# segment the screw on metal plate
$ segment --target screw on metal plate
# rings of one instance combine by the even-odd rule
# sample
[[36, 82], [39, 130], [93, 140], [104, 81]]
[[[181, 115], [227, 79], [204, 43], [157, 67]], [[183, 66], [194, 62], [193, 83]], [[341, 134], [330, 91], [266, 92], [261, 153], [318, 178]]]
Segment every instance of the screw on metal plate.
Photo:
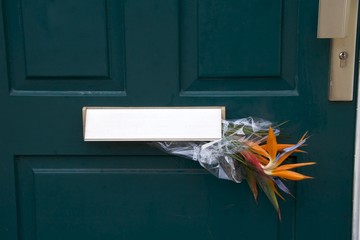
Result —
[[346, 65], [346, 60], [348, 57], [348, 53], [345, 51], [343, 51], [339, 53], [340, 64], [340, 68], [344, 68]]

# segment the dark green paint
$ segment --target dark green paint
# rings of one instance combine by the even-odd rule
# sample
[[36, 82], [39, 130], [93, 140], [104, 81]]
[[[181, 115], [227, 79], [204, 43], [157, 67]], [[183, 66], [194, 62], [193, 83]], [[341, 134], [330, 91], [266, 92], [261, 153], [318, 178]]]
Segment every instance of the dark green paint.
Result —
[[[0, 239], [27, 239], [31, 240], [64, 239], [264, 239], [351, 239], [353, 154], [355, 111], [355, 102], [334, 103], [327, 101], [329, 49], [329, 41], [316, 39], [317, 1], [243, 1], [193, 0], [59, 1], [1, 0], [0, 26], [0, 88], [0, 108], [4, 111], [0, 116]], [[203, 106], [226, 106], [228, 118], [256, 116], [279, 122], [290, 120], [285, 129], [294, 136], [285, 141], [295, 141], [308, 129], [312, 136], [306, 149], [308, 154], [297, 157], [299, 162], [312, 160], [319, 164], [300, 170], [316, 179], [293, 184], [292, 188], [296, 198], [281, 202], [283, 221], [278, 223], [275, 211], [261, 192], [258, 205], [254, 202], [246, 184], [237, 184], [216, 179], [200, 168], [196, 162], [166, 155], [142, 143], [83, 142], [81, 112], [82, 106]]]
[[[198, 52], [199, 76], [212, 78], [217, 77], [221, 78], [232, 77], [243, 77], [270, 76], [279, 77], [280, 73], [281, 38], [287, 37], [282, 35], [281, 31], [282, 13], [282, 0], [269, 1], [259, 0], [248, 1], [228, 0], [226, 5], [223, 0], [201, 0], [199, 5], [192, 10], [197, 10], [198, 18], [192, 24], [198, 31], [198, 40], [201, 44], [198, 45]], [[253, 13], [262, 17], [251, 17], [247, 14], [239, 14], [239, 8], [242, 12]], [[187, 1], [194, 4], [198, 1]], [[239, 45], [239, 40], [245, 44]], [[297, 19], [295, 14], [292, 19]], [[183, 26], [187, 32], [187, 27]], [[193, 35], [192, 39], [197, 39]], [[238, 64], [245, 62], [247, 64]]]

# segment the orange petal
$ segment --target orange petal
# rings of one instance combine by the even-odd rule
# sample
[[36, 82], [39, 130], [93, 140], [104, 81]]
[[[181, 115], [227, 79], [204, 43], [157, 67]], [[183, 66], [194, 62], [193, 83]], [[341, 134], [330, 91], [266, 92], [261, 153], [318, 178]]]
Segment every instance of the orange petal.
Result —
[[290, 151], [292, 152], [285, 153], [282, 157], [279, 158], [275, 165], [274, 167], [273, 165], [273, 169], [276, 168], [284, 162], [294, 151]]
[[305, 162], [307, 163], [302, 163], [290, 164], [286, 164], [278, 167], [274, 169], [273, 168], [273, 172], [282, 171], [295, 168], [311, 165], [316, 164], [315, 162]]
[[261, 164], [266, 166], [269, 162], [269, 160], [268, 159], [263, 157], [259, 155], [257, 157], [259, 161]]
[[296, 149], [292, 152], [303, 153], [307, 153], [307, 152], [302, 150]]
[[[284, 149], [285, 148], [290, 147], [295, 145], [293, 144], [277, 144], [277, 150], [280, 151]], [[267, 145], [265, 144], [260, 146], [265, 150], [269, 150], [267, 148]]]
[[263, 148], [256, 144], [253, 144], [250, 146], [252, 151], [266, 158], [270, 158], [270, 156], [267, 151], [266, 152]]
[[274, 134], [273, 130], [270, 126], [268, 133], [267, 144], [267, 150], [270, 156], [270, 159], [273, 160], [275, 159], [277, 152], [277, 143], [276, 138]]
[[[273, 168], [277, 167], [283, 163], [281, 162], [284, 162], [292, 153], [301, 151], [302, 150], [294, 149], [293, 150], [287, 153], [286, 153], [281, 157], [280, 157]], [[306, 132], [300, 140], [299, 140], [298, 144], [303, 141], [306, 140], [305, 138], [307, 134]], [[304, 144], [302, 144], [297, 147], [300, 147]]]
[[311, 179], [312, 177], [301, 174], [296, 172], [285, 170], [286, 171], [272, 172], [271, 175], [274, 176], [280, 177], [285, 179], [297, 181], [307, 179]]
[[[294, 146], [296, 144], [277, 144], [277, 150], [278, 152], [284, 150], [286, 148]], [[264, 149], [266, 152], [267, 150], [267, 145], [261, 145], [260, 147]], [[306, 151], [300, 150], [297, 149], [297, 150], [293, 152], [304, 152]], [[304, 146], [306, 145], [301, 145]]]

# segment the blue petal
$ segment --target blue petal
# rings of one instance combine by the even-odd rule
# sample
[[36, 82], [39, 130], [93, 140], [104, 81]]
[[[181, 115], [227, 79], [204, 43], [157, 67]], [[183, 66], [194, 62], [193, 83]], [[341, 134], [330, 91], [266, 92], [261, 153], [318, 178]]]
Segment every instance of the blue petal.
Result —
[[280, 189], [284, 192], [294, 197], [291, 193], [290, 191], [282, 181], [278, 178], [274, 178], [274, 181], [279, 189]]

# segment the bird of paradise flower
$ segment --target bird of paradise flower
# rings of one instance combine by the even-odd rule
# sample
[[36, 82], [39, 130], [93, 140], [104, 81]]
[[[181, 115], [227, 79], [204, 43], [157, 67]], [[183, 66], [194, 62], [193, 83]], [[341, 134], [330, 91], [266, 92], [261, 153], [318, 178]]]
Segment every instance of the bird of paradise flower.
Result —
[[307, 134], [304, 134], [297, 144], [278, 144], [273, 129], [270, 127], [268, 131], [266, 144], [260, 145], [255, 142], [247, 142], [248, 148], [230, 156], [241, 162], [244, 167], [245, 177], [254, 196], [255, 200], [257, 200], [258, 194], [258, 187], [259, 185], [277, 211], [280, 219], [281, 217], [279, 206], [276, 195], [283, 199], [277, 188], [281, 189], [284, 192], [291, 195], [291, 193], [282, 181], [281, 179], [297, 181], [313, 178], [293, 171], [291, 169], [315, 164], [315, 162], [311, 162], [288, 164], [283, 164], [285, 160], [295, 152], [305, 152], [297, 148], [303, 146], [308, 138]]

